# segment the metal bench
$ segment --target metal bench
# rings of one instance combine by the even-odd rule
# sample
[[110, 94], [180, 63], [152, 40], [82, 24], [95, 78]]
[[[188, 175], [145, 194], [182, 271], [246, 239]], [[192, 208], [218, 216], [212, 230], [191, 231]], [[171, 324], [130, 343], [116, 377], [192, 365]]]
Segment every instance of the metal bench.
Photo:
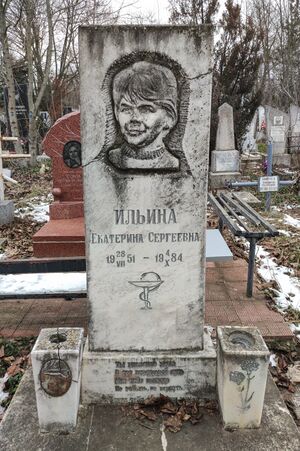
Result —
[[226, 225], [233, 234], [238, 237], [244, 237], [250, 242], [249, 255], [247, 286], [246, 293], [247, 297], [252, 297], [253, 291], [253, 282], [255, 263], [255, 259], [256, 243], [260, 240], [266, 237], [271, 237], [278, 236], [279, 232], [250, 206], [239, 198], [235, 193], [228, 193], [220, 192], [218, 195], [208, 194], [208, 199], [215, 212], [219, 217], [219, 229], [222, 233], [223, 226]]

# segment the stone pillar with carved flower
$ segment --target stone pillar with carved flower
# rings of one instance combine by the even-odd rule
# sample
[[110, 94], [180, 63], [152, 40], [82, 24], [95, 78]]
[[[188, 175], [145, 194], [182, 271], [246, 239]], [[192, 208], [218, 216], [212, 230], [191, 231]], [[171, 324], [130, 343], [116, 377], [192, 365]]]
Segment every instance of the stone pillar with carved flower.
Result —
[[225, 429], [256, 428], [260, 427], [267, 378], [269, 354], [268, 349], [258, 329], [251, 327], [218, 327], [217, 334], [218, 340], [217, 363], [217, 380], [219, 401]]

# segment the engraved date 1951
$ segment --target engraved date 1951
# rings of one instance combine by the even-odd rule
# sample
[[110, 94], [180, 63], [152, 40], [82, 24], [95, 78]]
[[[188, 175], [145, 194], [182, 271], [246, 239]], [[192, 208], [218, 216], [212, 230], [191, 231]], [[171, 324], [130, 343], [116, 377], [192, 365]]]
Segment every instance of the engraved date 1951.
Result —
[[133, 254], [127, 253], [124, 251], [117, 251], [113, 254], [107, 255], [106, 258], [106, 262], [109, 264], [115, 265], [118, 267], [123, 267], [127, 264], [130, 264], [135, 263], [135, 255]]

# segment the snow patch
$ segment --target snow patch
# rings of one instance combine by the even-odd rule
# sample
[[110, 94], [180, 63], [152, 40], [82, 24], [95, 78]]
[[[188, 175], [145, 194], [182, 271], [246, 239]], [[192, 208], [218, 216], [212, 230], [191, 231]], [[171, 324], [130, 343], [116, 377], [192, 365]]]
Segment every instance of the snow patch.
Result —
[[278, 232], [280, 232], [280, 234], [284, 235], [289, 237], [292, 236], [292, 233], [286, 230], [280, 229], [278, 229]]
[[300, 220], [291, 216], [287, 214], [285, 214], [284, 217], [284, 223], [285, 223], [293, 227], [298, 228], [300, 229]]
[[86, 282], [86, 272], [71, 272], [67, 273], [47, 273], [25, 274], [16, 274], [0, 275], [0, 295], [13, 295], [43, 294], [76, 292], [77, 293], [86, 292], [87, 287]]
[[3, 376], [5, 377], [0, 378], [0, 415], [4, 414], [5, 408], [1, 406], [1, 403], [7, 399], [9, 395], [9, 393], [8, 392], [4, 392], [5, 384], [9, 377], [7, 373]]
[[289, 325], [291, 330], [296, 336], [300, 341], [300, 323], [292, 323]]
[[269, 358], [269, 363], [272, 367], [276, 367], [277, 366], [276, 359], [276, 354], [271, 354]]
[[256, 256], [261, 264], [258, 268], [258, 272], [263, 279], [267, 282], [274, 280], [279, 284], [279, 291], [276, 290], [276, 302], [279, 308], [284, 309], [290, 306], [296, 310], [300, 310], [300, 286], [299, 279], [293, 276], [295, 271], [285, 266], [278, 266], [271, 257], [269, 253], [263, 249], [263, 247], [258, 245]]
[[52, 199], [52, 195], [50, 194], [41, 198], [32, 198], [30, 203], [26, 206], [15, 210], [15, 216], [22, 218], [29, 216], [33, 217], [34, 220], [38, 222], [45, 222], [49, 221], [49, 204]]
[[271, 206], [271, 210], [274, 211], [281, 211], [281, 209], [277, 206]]

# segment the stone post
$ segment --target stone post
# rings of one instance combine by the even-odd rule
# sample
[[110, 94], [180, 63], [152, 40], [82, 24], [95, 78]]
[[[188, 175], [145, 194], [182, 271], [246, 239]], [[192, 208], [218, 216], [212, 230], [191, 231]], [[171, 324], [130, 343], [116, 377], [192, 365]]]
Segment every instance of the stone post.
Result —
[[38, 415], [40, 428], [42, 432], [56, 431], [67, 432], [74, 430], [77, 420], [77, 416], [79, 405], [81, 377], [81, 365], [83, 349], [83, 328], [60, 328], [59, 330], [55, 329], [42, 329], [31, 353]]
[[225, 103], [218, 108], [218, 124], [216, 140], [216, 149], [212, 152], [211, 157], [210, 188], [213, 189], [224, 188], [226, 180], [237, 179], [240, 175], [239, 169], [240, 167], [240, 157], [239, 153], [235, 148], [234, 128], [233, 117], [233, 109], [229, 104]]
[[217, 358], [217, 374], [219, 403], [225, 428], [229, 429], [250, 428], [258, 428], [260, 425], [264, 400], [268, 371], [269, 351], [258, 329], [251, 327], [233, 327], [226, 326], [217, 328], [218, 351]]

